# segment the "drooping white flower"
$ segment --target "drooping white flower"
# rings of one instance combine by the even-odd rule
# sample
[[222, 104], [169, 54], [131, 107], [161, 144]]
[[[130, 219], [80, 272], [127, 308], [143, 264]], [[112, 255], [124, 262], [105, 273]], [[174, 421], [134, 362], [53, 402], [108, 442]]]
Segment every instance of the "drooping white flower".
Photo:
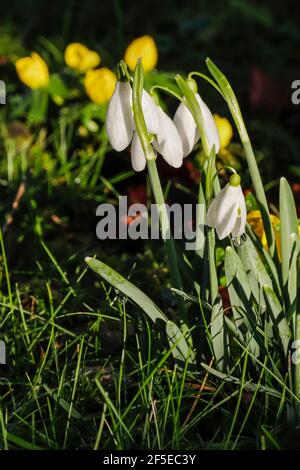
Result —
[[[180, 136], [182, 142], [184, 157], [190, 154], [194, 146], [198, 141], [200, 137], [195, 121], [189, 109], [184, 103], [180, 103], [174, 117], [174, 122]], [[210, 152], [214, 144], [216, 153], [218, 153], [220, 149], [220, 141], [218, 131], [213, 116], [211, 112], [198, 93], [195, 95], [200, 107], [204, 122], [204, 130], [208, 143]]]
[[160, 126], [159, 130], [156, 134], [156, 137], [154, 138], [153, 145], [157, 152], [161, 154], [168, 164], [178, 169], [182, 165], [183, 155], [183, 149], [181, 140], [178, 132], [171, 118], [163, 111], [161, 107], [157, 106], [157, 113]]
[[[120, 151], [124, 150], [131, 142], [131, 155], [132, 165], [135, 171], [142, 171], [146, 165], [146, 159], [141, 144], [140, 140], [135, 128], [132, 106], [132, 91], [129, 83], [118, 82], [108, 107], [106, 122], [106, 128], [108, 137], [111, 145], [115, 150]], [[153, 146], [171, 166], [177, 167], [181, 166], [183, 157], [183, 152], [181, 140], [175, 125], [163, 110], [156, 104], [151, 96], [143, 89], [142, 98], [142, 106], [146, 127], [149, 134], [153, 134]]]
[[157, 111], [158, 107], [151, 96], [150, 95], [147, 91], [143, 90], [142, 95], [142, 105], [143, 113], [147, 129], [148, 132], [151, 133], [155, 134], [159, 133], [160, 129], [160, 123], [159, 116]]
[[223, 239], [231, 234], [233, 238], [239, 237], [245, 233], [245, 229], [247, 213], [245, 199], [240, 184], [240, 179], [239, 175], [235, 174], [230, 177], [229, 183], [223, 188], [210, 205], [207, 214], [207, 225], [215, 228], [219, 239]]
[[122, 82], [118, 81], [116, 84], [115, 90], [109, 103], [106, 118], [106, 129], [109, 141], [112, 147], [117, 151], [122, 151], [127, 147], [128, 147], [132, 139], [134, 126], [132, 108], [132, 91], [129, 82]]

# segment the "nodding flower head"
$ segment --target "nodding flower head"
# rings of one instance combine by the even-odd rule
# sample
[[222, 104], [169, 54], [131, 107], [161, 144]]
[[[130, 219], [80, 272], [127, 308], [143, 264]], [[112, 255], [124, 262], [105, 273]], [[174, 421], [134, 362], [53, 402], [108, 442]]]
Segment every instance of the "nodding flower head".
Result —
[[127, 147], [128, 147], [132, 139], [134, 125], [133, 121], [132, 104], [132, 92], [130, 84], [127, 82], [122, 82], [118, 81], [108, 107], [106, 118], [106, 129], [111, 146], [117, 151], [122, 151]]
[[25, 84], [32, 89], [44, 88], [48, 86], [50, 78], [47, 64], [38, 53], [33, 52], [30, 56], [21, 58], [16, 61], [15, 65], [17, 73], [21, 81]]
[[84, 86], [87, 94], [92, 101], [98, 105], [102, 105], [108, 102], [112, 96], [114, 91], [117, 80], [115, 73], [106, 67], [101, 67], [101, 68], [89, 70], [87, 72], [84, 79]]
[[145, 72], [148, 72], [155, 68], [158, 60], [158, 54], [157, 47], [153, 38], [148, 35], [144, 35], [144, 36], [134, 39], [128, 46], [126, 50], [124, 58], [130, 69], [134, 70], [138, 59], [142, 56], [143, 62], [143, 67]]
[[[180, 136], [182, 143], [184, 157], [190, 154], [196, 143], [200, 140], [200, 135], [193, 117], [192, 114], [188, 108], [184, 103], [180, 103], [174, 117], [174, 122]], [[216, 153], [218, 153], [220, 149], [220, 141], [217, 127], [211, 112], [198, 93], [196, 93], [195, 96], [199, 105], [203, 117], [204, 125], [204, 130], [207, 139], [209, 154], [214, 144]]]
[[225, 117], [221, 117], [217, 114], [214, 114], [214, 119], [217, 127], [220, 140], [220, 147], [221, 149], [225, 149], [230, 143], [232, 139], [233, 135], [233, 129], [230, 123]]
[[71, 68], [78, 71], [78, 72], [83, 73], [90, 69], [97, 67], [100, 63], [101, 59], [98, 53], [89, 49], [84, 45], [80, 43], [76, 42], [77, 43], [70, 43], [66, 48], [64, 56], [66, 64]]
[[[135, 171], [142, 171], [146, 165], [146, 159], [137, 131], [136, 133], [132, 107], [132, 90], [129, 82], [117, 82], [114, 92], [109, 104], [106, 119], [106, 128], [110, 144], [117, 151], [121, 151], [128, 147], [131, 141], [131, 157], [132, 165]], [[142, 106], [145, 123], [148, 133], [152, 135], [152, 144], [156, 151], [172, 166], [177, 168], [181, 166], [183, 157], [183, 152], [181, 140], [175, 125], [169, 117], [146, 91], [143, 89], [142, 98]]]
[[209, 207], [207, 214], [207, 225], [215, 228], [219, 239], [223, 239], [231, 234], [233, 238], [239, 237], [245, 233], [246, 218], [247, 214], [245, 200], [240, 184], [240, 176], [237, 174], [233, 174], [230, 178], [229, 182], [218, 194]]

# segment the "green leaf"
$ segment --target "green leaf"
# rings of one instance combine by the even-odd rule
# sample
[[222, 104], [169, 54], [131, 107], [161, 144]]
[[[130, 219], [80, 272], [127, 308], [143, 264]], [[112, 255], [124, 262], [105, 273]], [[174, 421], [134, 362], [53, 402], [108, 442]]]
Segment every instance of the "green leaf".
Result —
[[39, 446], [27, 441], [24, 439], [9, 432], [7, 432], [6, 435], [7, 440], [15, 444], [20, 448], [28, 450], [43, 450], [43, 448]]
[[173, 354], [174, 358], [178, 363], [179, 357], [184, 362], [188, 359], [190, 363], [194, 362], [194, 356], [190, 353], [190, 349], [184, 336], [178, 326], [171, 322], [151, 299], [138, 288], [110, 267], [99, 260], [88, 257], [85, 260], [89, 267], [119, 291], [139, 306], [148, 316], [157, 327], [164, 325], [166, 334], [167, 334], [170, 346], [173, 348]]
[[210, 328], [212, 341], [212, 345], [217, 366], [219, 370], [224, 370], [226, 359], [226, 339], [227, 337], [225, 329], [224, 317], [224, 313], [222, 305], [222, 301], [220, 297], [217, 297], [213, 306], [211, 320]]
[[166, 326], [166, 332], [170, 345], [173, 349], [172, 353], [174, 358], [179, 364], [183, 361], [188, 360], [192, 353], [191, 348], [187, 343], [182, 333], [178, 327], [175, 323], [171, 321], [167, 321]]
[[199, 306], [200, 301], [202, 305], [202, 306], [208, 310], [208, 311], [212, 311], [212, 306], [207, 302], [203, 300], [199, 299], [199, 297], [197, 297], [191, 294], [175, 288], [172, 288], [170, 289], [178, 295], [184, 298], [185, 300], [190, 301], [195, 304]]
[[260, 210], [267, 239], [270, 252], [271, 255], [277, 257], [275, 238], [274, 233], [270, 219], [267, 199], [255, 156], [251, 144], [238, 102], [234, 92], [227, 78], [215, 64], [208, 58], [206, 60], [206, 64], [211, 74], [219, 86], [222, 94], [227, 103], [239, 133], [243, 145], [248, 166], [251, 178], [255, 191], [259, 210]]
[[[237, 385], [241, 385], [241, 379], [237, 377], [219, 371], [211, 367], [204, 363], [201, 363], [201, 366], [207, 371], [220, 379]], [[258, 390], [263, 393], [279, 398], [281, 398], [281, 392], [278, 391], [274, 389], [263, 385], [259, 385], [255, 383], [249, 381], [244, 384], [245, 391], [246, 390], [248, 390], [253, 392], [258, 386]]]
[[225, 252], [225, 269], [228, 291], [233, 312], [235, 322], [238, 328], [242, 327], [242, 326], [247, 328], [246, 339], [249, 343], [249, 347], [253, 354], [258, 357], [260, 348], [256, 339], [257, 335], [256, 329], [257, 317], [255, 312], [253, 299], [251, 299], [251, 290], [247, 274], [239, 257], [232, 247], [228, 246]]
[[57, 74], [52, 74], [50, 77], [50, 81], [48, 86], [48, 90], [52, 97], [53, 96], [58, 96], [62, 98], [67, 98], [68, 96], [68, 90], [64, 82], [61, 77]]
[[278, 268], [277, 266], [271, 257], [268, 251], [265, 250], [260, 242], [255, 235], [249, 224], [248, 223], [246, 227], [247, 231], [247, 234], [251, 240], [256, 250], [260, 255], [263, 261], [264, 266], [267, 267], [270, 273], [273, 280], [274, 288], [278, 296], [282, 296], [282, 288], [281, 275], [279, 276]]
[[[70, 409], [70, 405], [69, 404], [66, 400], [61, 397], [60, 398], [57, 392], [56, 392], [45, 384], [44, 383], [44, 387], [48, 394], [56, 401], [58, 405], [68, 413], [69, 413]], [[73, 407], [71, 411], [71, 417], [72, 417], [76, 419], [81, 419], [82, 417], [80, 413]]]
[[243, 245], [237, 248], [237, 251], [243, 265], [245, 271], [247, 275], [250, 289], [260, 308], [260, 313], [265, 310], [265, 305], [263, 293], [262, 288], [265, 284], [272, 285], [271, 279], [265, 267], [259, 254], [255, 248], [250, 238], [247, 235], [246, 241]]
[[286, 179], [281, 177], [280, 184], [280, 210], [281, 232], [281, 241], [282, 263], [282, 274], [283, 282], [284, 286], [287, 286], [290, 268], [290, 261], [292, 250], [293, 244], [290, 237], [293, 232], [299, 240], [298, 233], [298, 227], [297, 214], [293, 194], [291, 189]]
[[244, 269], [241, 261], [239, 257], [232, 247], [228, 246], [227, 245], [225, 253], [225, 269], [228, 291], [235, 321], [238, 327], [244, 323], [245, 319], [243, 312], [249, 312], [252, 317], [253, 317], [251, 298], [251, 291], [247, 275]]
[[[270, 316], [272, 320], [273, 328], [279, 334], [285, 355], [286, 357], [287, 353], [291, 336], [291, 332], [288, 323], [287, 319], [284, 314], [283, 309], [277, 297], [272, 288], [267, 285], [263, 287], [263, 288], [267, 306]], [[277, 337], [276, 333], [274, 337]]]
[[298, 267], [300, 246], [298, 235], [299, 234], [293, 233], [290, 236], [291, 253], [289, 269], [288, 282], [287, 288], [289, 296], [289, 301], [288, 318], [293, 318], [294, 326], [295, 329], [295, 326], [297, 310], [297, 299], [298, 279], [299, 265]]
[[48, 108], [48, 99], [49, 97], [47, 89], [34, 89], [31, 94], [31, 100], [30, 109], [28, 115], [28, 122], [33, 125], [41, 124], [46, 119]]

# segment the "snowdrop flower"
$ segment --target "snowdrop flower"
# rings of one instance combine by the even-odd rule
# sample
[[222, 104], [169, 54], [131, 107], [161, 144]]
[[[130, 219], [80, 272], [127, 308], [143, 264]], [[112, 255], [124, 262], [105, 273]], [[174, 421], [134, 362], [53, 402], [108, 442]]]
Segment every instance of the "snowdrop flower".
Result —
[[246, 218], [247, 214], [245, 200], [240, 184], [240, 176], [237, 174], [233, 174], [230, 178], [229, 182], [214, 199], [209, 207], [207, 214], [207, 224], [211, 227], [215, 227], [218, 237], [220, 241], [231, 234], [233, 238], [239, 237], [245, 233]]
[[[135, 128], [132, 106], [132, 90], [129, 82], [117, 82], [115, 90], [109, 104], [106, 119], [106, 129], [111, 146], [117, 151], [121, 151], [128, 147], [131, 142], [131, 157], [132, 165], [135, 171], [142, 171], [146, 165], [146, 158], [144, 154], [140, 140]], [[156, 104], [151, 96], [143, 89], [142, 100], [142, 105], [144, 117], [148, 133], [153, 135], [153, 139], [152, 144], [156, 151], [161, 154], [166, 161], [172, 166], [177, 168], [181, 166], [183, 157], [182, 143], [175, 125], [165, 112]]]
[[[184, 103], [180, 103], [179, 107], [178, 107], [174, 117], [174, 123], [177, 129], [181, 139], [183, 148], [183, 153], [184, 157], [190, 154], [193, 148], [200, 138], [199, 132], [193, 117], [189, 109]], [[198, 93], [196, 93], [195, 96], [199, 104], [203, 118], [205, 127], [204, 129], [209, 146], [209, 152], [210, 152], [214, 144], [216, 153], [218, 153], [220, 149], [220, 140], [216, 124], [211, 112]]]
[[122, 151], [127, 147], [128, 147], [132, 139], [134, 125], [132, 107], [132, 91], [129, 83], [117, 81], [114, 92], [110, 101], [109, 104], [106, 117], [106, 129], [110, 143], [114, 150], [118, 151]]

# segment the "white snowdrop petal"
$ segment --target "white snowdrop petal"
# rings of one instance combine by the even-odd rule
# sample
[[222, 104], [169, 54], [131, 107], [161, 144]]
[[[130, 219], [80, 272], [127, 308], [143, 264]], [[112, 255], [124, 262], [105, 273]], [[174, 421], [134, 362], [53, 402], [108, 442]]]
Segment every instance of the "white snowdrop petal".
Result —
[[129, 82], [117, 82], [115, 90], [109, 103], [106, 118], [106, 129], [109, 141], [114, 150], [121, 151], [128, 147], [132, 138], [134, 126], [132, 107], [132, 91]]
[[220, 194], [214, 199], [213, 200], [210, 205], [207, 212], [206, 219], [207, 225], [210, 227], [214, 227], [215, 225], [215, 220], [216, 214], [218, 210], [218, 206], [220, 202], [220, 198], [217, 197], [222, 193], [218, 193]]
[[218, 153], [220, 149], [220, 140], [216, 124], [214, 120], [213, 116], [211, 112], [207, 106], [201, 98], [199, 94], [195, 94], [198, 102], [201, 109], [201, 114], [202, 112], [205, 128], [205, 132], [209, 145], [209, 152], [210, 152], [213, 146], [214, 144], [216, 153]]
[[218, 195], [220, 199], [220, 201], [215, 219], [215, 224], [218, 225], [220, 224], [230, 216], [232, 211], [237, 205], [238, 197], [237, 188], [232, 186], [228, 183]]
[[167, 162], [167, 163], [176, 168], [180, 167], [182, 164], [183, 156], [183, 152], [182, 143], [179, 134], [175, 125], [171, 118], [159, 107], [157, 107], [158, 116], [159, 124], [159, 130], [153, 142], [153, 145], [155, 148], [163, 157]]
[[193, 117], [191, 113], [187, 107], [184, 103], [180, 103], [175, 113], [173, 121], [176, 127], [178, 132], [181, 139], [183, 150], [183, 156], [185, 157], [190, 154], [194, 146], [199, 139], [199, 135], [196, 124]]
[[244, 231], [242, 225], [242, 221], [241, 217], [238, 217], [236, 220], [235, 224], [231, 231], [231, 234], [233, 238], [235, 238], [241, 235]]
[[159, 124], [158, 107], [151, 96], [150, 95], [147, 91], [143, 90], [142, 97], [142, 107], [145, 121], [147, 129], [149, 133], [157, 134], [159, 131]]
[[240, 186], [234, 186], [228, 183], [216, 197], [211, 204], [207, 213], [207, 224], [212, 227], [215, 227], [218, 237], [221, 240], [232, 234], [233, 237], [241, 236], [245, 232], [246, 218], [247, 214], [245, 200], [242, 190]]
[[134, 133], [131, 146], [131, 159], [132, 165], [134, 170], [138, 172], [144, 170], [146, 166], [146, 158], [143, 151], [139, 136], [138, 136], [137, 132], [134, 132]]
[[234, 237], [235, 238], [241, 236], [244, 232], [245, 234], [245, 228], [246, 224], [247, 214], [246, 206], [244, 196], [242, 192], [242, 190], [239, 186], [240, 189], [239, 200], [237, 209], [238, 213], [238, 217], [235, 225], [231, 232], [233, 238]]
[[229, 189], [229, 184], [227, 184], [217, 195], [213, 200], [210, 205], [207, 214], [207, 224], [212, 227], [216, 226], [217, 224], [222, 222], [222, 211], [220, 211], [220, 206], [222, 206], [226, 201], [227, 193]]
[[235, 225], [237, 218], [237, 207], [235, 203], [234, 205], [227, 208], [227, 211], [222, 218], [220, 222], [216, 225], [216, 229], [218, 237], [221, 240], [230, 235]]

